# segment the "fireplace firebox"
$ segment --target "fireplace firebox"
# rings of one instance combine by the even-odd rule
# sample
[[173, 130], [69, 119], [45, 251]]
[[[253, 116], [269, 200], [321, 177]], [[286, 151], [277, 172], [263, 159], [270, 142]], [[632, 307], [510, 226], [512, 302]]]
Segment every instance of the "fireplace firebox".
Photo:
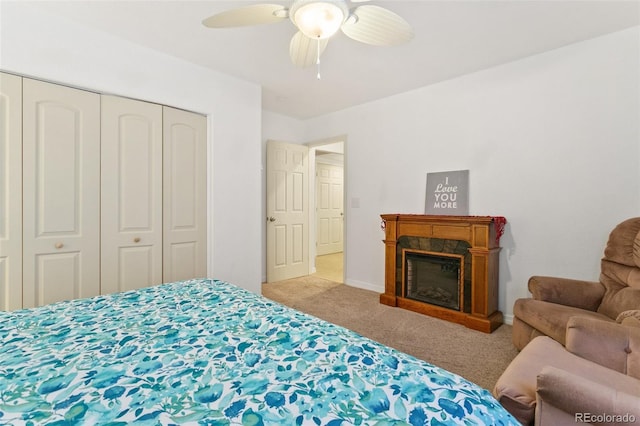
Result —
[[462, 310], [464, 298], [464, 256], [460, 255], [403, 249], [403, 260], [402, 264], [403, 270], [403, 295], [410, 299], [460, 311]]
[[503, 316], [498, 307], [499, 240], [507, 220], [498, 216], [454, 216], [386, 214], [381, 216], [385, 233], [385, 292], [380, 295], [380, 303], [399, 307], [461, 324], [476, 330], [491, 333], [503, 323]]

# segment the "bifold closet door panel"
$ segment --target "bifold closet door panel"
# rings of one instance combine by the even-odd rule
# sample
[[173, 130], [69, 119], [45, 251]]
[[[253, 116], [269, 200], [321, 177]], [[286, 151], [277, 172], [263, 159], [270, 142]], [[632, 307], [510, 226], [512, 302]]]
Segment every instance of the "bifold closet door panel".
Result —
[[163, 194], [164, 198], [163, 219], [164, 224], [163, 243], [163, 265], [165, 282], [174, 281], [207, 276], [206, 258], [207, 244], [206, 219], [207, 197], [206, 193], [207, 179], [206, 163], [207, 153], [207, 131], [206, 116], [163, 106], [164, 146], [164, 189]]
[[22, 77], [0, 73], [0, 248], [0, 310], [13, 310], [22, 308], [22, 127]]
[[101, 156], [102, 189], [101, 258], [101, 290], [103, 294], [135, 289], [162, 283], [162, 106], [155, 104], [112, 96], [102, 95], [102, 125]]
[[98, 94], [24, 78], [23, 84], [23, 307], [32, 307], [59, 301], [98, 295], [100, 290], [100, 209], [100, 98]]

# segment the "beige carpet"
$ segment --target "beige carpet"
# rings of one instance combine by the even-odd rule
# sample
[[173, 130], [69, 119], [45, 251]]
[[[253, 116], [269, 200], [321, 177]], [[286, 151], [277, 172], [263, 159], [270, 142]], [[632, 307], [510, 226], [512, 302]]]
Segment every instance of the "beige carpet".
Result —
[[263, 295], [273, 300], [333, 323], [353, 330], [367, 337], [453, 372], [487, 389], [491, 390], [502, 372], [517, 353], [511, 342], [511, 326], [503, 325], [491, 334], [471, 330], [463, 326], [405, 310], [380, 304], [377, 293], [353, 287], [312, 276], [300, 278], [262, 285]]

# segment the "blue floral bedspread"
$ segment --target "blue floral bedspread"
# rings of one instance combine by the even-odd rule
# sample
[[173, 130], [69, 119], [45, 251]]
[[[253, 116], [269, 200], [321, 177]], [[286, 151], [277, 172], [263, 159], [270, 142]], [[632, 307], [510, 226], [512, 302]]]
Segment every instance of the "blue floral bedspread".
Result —
[[0, 313], [0, 424], [21, 425], [129, 425], [201, 424], [206, 425], [413, 425], [468, 424], [519, 425], [487, 391], [458, 376], [346, 330], [221, 281], [204, 279], [172, 283], [135, 291], [65, 302], [28, 310]]

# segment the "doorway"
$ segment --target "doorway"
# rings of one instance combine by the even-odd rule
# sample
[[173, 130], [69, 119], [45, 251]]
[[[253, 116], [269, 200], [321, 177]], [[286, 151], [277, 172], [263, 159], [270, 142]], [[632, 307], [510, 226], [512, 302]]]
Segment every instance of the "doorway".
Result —
[[[344, 284], [346, 213], [344, 209], [345, 185], [345, 136], [300, 145], [270, 140], [267, 143], [266, 180], [266, 226], [265, 230], [266, 252], [266, 283], [310, 276], [315, 276]], [[319, 171], [324, 173], [328, 168], [334, 171], [324, 187], [315, 179]], [[328, 204], [330, 212], [327, 216], [318, 214], [318, 206]], [[332, 226], [317, 225], [320, 219]], [[322, 251], [318, 252], [318, 243], [321, 239]]]
[[310, 254], [315, 250], [312, 263], [312, 275], [340, 283], [344, 283], [344, 218], [345, 214], [344, 205], [344, 142], [328, 141], [330, 142], [310, 145], [310, 152], [315, 169], [311, 175], [315, 177], [315, 208], [311, 209], [311, 214], [316, 216], [310, 222], [315, 225], [311, 227], [313, 234], [311, 239], [313, 247]]

